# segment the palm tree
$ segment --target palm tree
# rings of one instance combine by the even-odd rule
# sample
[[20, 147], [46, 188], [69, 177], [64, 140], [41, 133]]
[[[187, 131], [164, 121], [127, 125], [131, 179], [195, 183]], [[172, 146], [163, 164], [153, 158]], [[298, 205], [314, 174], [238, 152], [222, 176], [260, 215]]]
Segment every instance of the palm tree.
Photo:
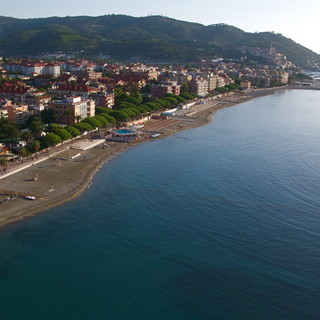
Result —
[[30, 130], [32, 134], [33, 134], [36, 139], [40, 137], [41, 133], [43, 132], [44, 126], [44, 125], [41, 119], [39, 117], [39, 119], [37, 118], [31, 123]]
[[30, 144], [33, 139], [33, 137], [30, 131], [28, 130], [26, 131], [24, 131], [21, 135], [21, 139], [25, 141], [27, 145], [27, 149], [30, 149]]
[[21, 134], [21, 138], [25, 141], [26, 141], [26, 144], [29, 145], [29, 144], [33, 139], [33, 137], [30, 131], [28, 130], [29, 131], [25, 131]]
[[32, 148], [35, 152], [35, 158], [38, 158], [37, 153], [40, 148], [40, 142], [38, 140], [34, 140], [33, 142], [32, 140]]

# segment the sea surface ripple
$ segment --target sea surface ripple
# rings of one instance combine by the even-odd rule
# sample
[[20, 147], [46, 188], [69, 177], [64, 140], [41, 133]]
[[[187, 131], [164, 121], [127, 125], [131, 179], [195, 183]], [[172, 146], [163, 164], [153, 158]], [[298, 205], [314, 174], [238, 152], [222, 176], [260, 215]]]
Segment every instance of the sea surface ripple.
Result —
[[25, 319], [192, 320], [232, 319], [241, 320], [318, 320], [320, 312], [320, 145], [320, 91], [286, 90], [223, 110], [217, 114], [209, 125], [180, 133], [165, 139], [148, 142], [131, 149], [107, 163], [95, 177], [91, 188], [77, 200], [17, 223], [5, 227], [0, 230], [0, 319]]

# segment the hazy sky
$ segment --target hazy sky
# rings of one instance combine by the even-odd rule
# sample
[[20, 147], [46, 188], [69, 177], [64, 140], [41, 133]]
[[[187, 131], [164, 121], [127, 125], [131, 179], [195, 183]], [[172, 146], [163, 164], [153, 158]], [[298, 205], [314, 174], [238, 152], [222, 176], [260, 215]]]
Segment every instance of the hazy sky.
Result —
[[158, 1], [132, 0], [113, 1], [109, 0], [56, 0], [52, 1], [36, 0], [9, 0], [1, 10], [1, 15], [22, 18], [57, 16], [65, 16], [86, 15], [95, 16], [109, 14], [123, 14], [135, 16], [162, 15], [181, 20], [201, 23], [206, 25], [220, 23], [226, 23], [240, 28], [247, 32], [264, 31], [273, 31], [281, 34], [320, 54], [320, 43], [318, 34], [319, 26], [320, 0], [255, 0], [230, 0], [226, 1], [208, 0], [162, 0]]

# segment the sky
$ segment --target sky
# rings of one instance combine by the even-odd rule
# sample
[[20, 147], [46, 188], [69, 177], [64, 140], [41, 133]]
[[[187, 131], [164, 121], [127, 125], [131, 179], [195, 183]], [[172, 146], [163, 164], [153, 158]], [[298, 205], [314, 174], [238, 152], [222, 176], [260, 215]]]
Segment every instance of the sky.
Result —
[[230, 0], [226, 1], [208, 0], [162, 0], [158, 1], [130, 0], [113, 1], [109, 0], [57, 0], [53, 1], [35, 0], [9, 0], [1, 10], [1, 15], [19, 18], [33, 18], [55, 16], [75, 16], [80, 15], [97, 16], [111, 14], [123, 14], [138, 17], [150, 15], [161, 15], [180, 20], [200, 23], [206, 25], [224, 23], [235, 26], [247, 32], [273, 31], [279, 33], [320, 54], [320, 43], [318, 35], [318, 21], [320, 13], [320, 0], [314, 0], [245, 0]]

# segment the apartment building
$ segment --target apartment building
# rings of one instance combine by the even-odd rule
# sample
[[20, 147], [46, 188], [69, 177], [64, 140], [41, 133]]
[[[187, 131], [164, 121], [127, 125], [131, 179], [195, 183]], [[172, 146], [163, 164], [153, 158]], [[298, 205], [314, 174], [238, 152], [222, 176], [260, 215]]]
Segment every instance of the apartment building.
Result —
[[79, 96], [72, 96], [66, 98], [62, 100], [55, 100], [49, 103], [49, 109], [53, 110], [57, 118], [57, 122], [61, 124], [72, 125], [86, 118], [87, 117], [91, 117], [95, 115], [95, 101], [87, 99], [83, 99]]
[[181, 86], [180, 85], [179, 86], [177, 81], [161, 81], [160, 84], [156, 85], [153, 85], [150, 90], [151, 95], [155, 96], [155, 97], [160, 99], [164, 97], [166, 94], [171, 93], [177, 95], [179, 95]]

